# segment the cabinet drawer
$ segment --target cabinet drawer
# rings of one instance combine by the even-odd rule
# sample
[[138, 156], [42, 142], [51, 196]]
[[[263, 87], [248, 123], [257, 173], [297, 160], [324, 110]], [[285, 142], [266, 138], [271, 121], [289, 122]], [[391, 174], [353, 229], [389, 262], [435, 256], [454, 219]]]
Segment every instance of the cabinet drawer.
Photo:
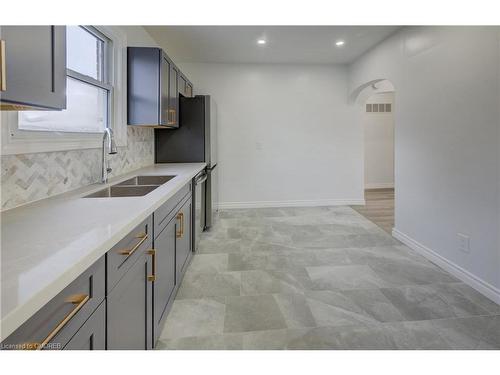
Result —
[[152, 247], [152, 218], [150, 215], [147, 219], [133, 230], [106, 254], [107, 260], [107, 295], [114, 288], [117, 283], [129, 269], [133, 266], [135, 262], [147, 249]]
[[164, 204], [154, 212], [154, 232], [156, 236], [166, 227], [175, 213], [174, 210], [181, 202], [185, 196], [191, 193], [193, 184], [189, 183], [182, 188], [171, 198]]
[[105, 319], [106, 317], [105, 302], [102, 302], [96, 310], [71, 339], [64, 348], [64, 350], [105, 350]]
[[62, 349], [104, 299], [105, 295], [105, 261], [103, 256], [67, 287], [43, 307], [3, 342], [5, 348], [20, 349]]

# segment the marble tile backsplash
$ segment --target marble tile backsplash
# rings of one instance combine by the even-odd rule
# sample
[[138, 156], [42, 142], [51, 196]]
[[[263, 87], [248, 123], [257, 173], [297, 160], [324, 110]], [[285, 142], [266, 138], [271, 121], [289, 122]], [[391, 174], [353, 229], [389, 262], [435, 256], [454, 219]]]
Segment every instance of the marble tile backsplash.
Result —
[[[1, 208], [4, 210], [42, 199], [87, 185], [99, 182], [101, 173], [101, 149], [76, 150], [29, 154], [7, 155], [1, 157]], [[119, 147], [117, 155], [109, 155], [110, 166], [113, 170], [110, 177], [117, 176], [154, 163], [154, 130], [149, 128], [128, 127], [128, 141], [126, 147]]]

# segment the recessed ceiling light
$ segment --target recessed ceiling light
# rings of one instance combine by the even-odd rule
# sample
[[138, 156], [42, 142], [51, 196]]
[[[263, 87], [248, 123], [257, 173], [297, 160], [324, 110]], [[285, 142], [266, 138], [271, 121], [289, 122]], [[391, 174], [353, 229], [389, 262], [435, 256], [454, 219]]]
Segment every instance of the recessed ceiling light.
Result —
[[257, 44], [261, 45], [265, 45], [266, 44], [266, 40], [264, 39], [258, 39], [257, 42]]
[[341, 40], [339, 40], [335, 42], [335, 45], [339, 47], [344, 45], [345, 43], [345, 41]]

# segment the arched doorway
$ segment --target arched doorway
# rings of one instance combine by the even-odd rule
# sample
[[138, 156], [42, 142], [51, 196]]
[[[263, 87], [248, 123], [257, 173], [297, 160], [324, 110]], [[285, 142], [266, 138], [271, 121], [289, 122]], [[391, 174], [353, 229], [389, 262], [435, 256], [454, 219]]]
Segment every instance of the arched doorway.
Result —
[[390, 234], [395, 224], [395, 146], [394, 127], [395, 89], [393, 83], [386, 79], [378, 79], [367, 83], [359, 87], [351, 94], [351, 103], [356, 106], [359, 113], [358, 119], [361, 123], [363, 129], [364, 171], [364, 189], [365, 205], [351, 207]]

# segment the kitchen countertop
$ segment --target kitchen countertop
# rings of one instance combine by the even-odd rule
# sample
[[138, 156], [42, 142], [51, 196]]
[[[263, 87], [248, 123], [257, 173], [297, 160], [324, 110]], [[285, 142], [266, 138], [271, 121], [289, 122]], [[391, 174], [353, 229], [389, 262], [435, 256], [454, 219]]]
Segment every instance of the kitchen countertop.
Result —
[[[205, 167], [205, 163], [173, 163], [171, 164], [158, 164], [137, 170], [109, 180], [109, 184], [95, 184], [24, 206], [3, 212], [1, 216], [1, 303], [0, 342], [4, 339], [60, 292], [132, 230], [169, 199]], [[137, 175], [175, 175], [177, 176], [143, 197], [81, 198], [84, 196]]]

